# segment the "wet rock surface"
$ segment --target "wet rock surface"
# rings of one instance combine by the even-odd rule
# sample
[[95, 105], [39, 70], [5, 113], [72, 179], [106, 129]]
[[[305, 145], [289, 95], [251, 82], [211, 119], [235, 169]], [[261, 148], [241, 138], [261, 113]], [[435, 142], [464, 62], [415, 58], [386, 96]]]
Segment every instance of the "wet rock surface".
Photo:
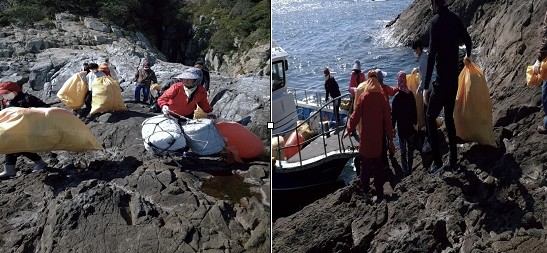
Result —
[[[484, 69], [493, 103], [494, 132], [498, 143], [498, 148], [481, 146], [474, 143], [463, 143], [458, 145], [460, 172], [445, 172], [440, 175], [430, 176], [425, 172], [431, 163], [431, 157], [416, 155], [412, 175], [404, 176], [398, 168], [388, 173], [389, 184], [383, 185], [388, 196], [384, 201], [376, 202], [359, 190], [360, 183], [356, 180], [351, 184], [307, 206], [293, 215], [277, 219], [273, 226], [273, 252], [295, 251], [300, 252], [544, 252], [547, 241], [547, 218], [545, 214], [547, 194], [547, 155], [546, 136], [536, 133], [536, 126], [542, 122], [544, 114], [540, 106], [540, 89], [525, 87], [525, 67], [534, 63], [540, 43], [540, 28], [547, 6], [544, 1], [487, 1], [477, 0], [455, 1], [446, 0], [450, 8], [460, 14], [472, 37], [474, 44], [474, 54], [472, 58]], [[420, 0], [415, 2], [396, 19], [388, 29], [397, 41], [406, 44], [417, 37], [425, 38], [431, 16], [429, 1]], [[448, 152], [444, 146], [441, 152]]]
[[[140, 36], [116, 28], [114, 32], [108, 31], [95, 20], [80, 21], [74, 16], [60, 15], [55, 22], [56, 28], [49, 29], [6, 27], [2, 28], [0, 60], [1, 79], [15, 81], [22, 85], [24, 90], [55, 106], [65, 108], [57, 99], [56, 93], [70, 76], [79, 71], [83, 62], [101, 62], [108, 57], [113, 76], [122, 81], [123, 96], [129, 111], [104, 113], [87, 125], [103, 145], [104, 150], [79, 153], [60, 151], [40, 153], [49, 166], [45, 173], [31, 173], [33, 164], [27, 158], [19, 158], [17, 176], [0, 182], [0, 252], [269, 252], [270, 244], [269, 178], [270, 172], [269, 156], [265, 154], [243, 163], [230, 163], [226, 153], [204, 158], [162, 157], [153, 156], [144, 149], [141, 134], [141, 124], [145, 119], [157, 115], [149, 112], [148, 105], [133, 102], [134, 86], [130, 81], [144, 58], [151, 62], [161, 84], [189, 67], [163, 61], [164, 57]], [[270, 113], [270, 101], [263, 96], [269, 89], [269, 79], [253, 75], [230, 78], [221, 74], [212, 74], [209, 101], [216, 99], [214, 112], [225, 120], [240, 121], [264, 141], [265, 149], [269, 150], [269, 137], [266, 123]], [[202, 187], [208, 181], [224, 177], [235, 177], [245, 183], [229, 185], [217, 190], [223, 194], [215, 197], [206, 194]], [[0, 163], [4, 163], [4, 156], [0, 156]]]

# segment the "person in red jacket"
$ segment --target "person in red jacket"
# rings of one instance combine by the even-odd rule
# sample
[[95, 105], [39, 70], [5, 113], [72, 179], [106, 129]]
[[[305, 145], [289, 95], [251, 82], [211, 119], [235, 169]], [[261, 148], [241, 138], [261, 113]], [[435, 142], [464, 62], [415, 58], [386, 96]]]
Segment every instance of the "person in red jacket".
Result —
[[350, 82], [348, 90], [353, 98], [355, 95], [355, 90], [358, 86], [361, 83], [365, 81], [365, 76], [361, 69], [361, 65], [359, 60], [356, 60], [353, 66], [352, 71], [350, 75]]
[[374, 177], [374, 182], [376, 190], [376, 196], [378, 200], [383, 198], [383, 186], [385, 182], [385, 178], [381, 156], [382, 150], [382, 140], [384, 131], [388, 136], [390, 149], [394, 150], [393, 139], [394, 133], [392, 128], [391, 115], [388, 103], [384, 97], [381, 86], [377, 78], [377, 72], [373, 70], [368, 72], [367, 85], [363, 94], [357, 100], [357, 107], [350, 117], [346, 132], [343, 137], [345, 138], [356, 129], [358, 122], [361, 122], [361, 130], [359, 134], [359, 152], [362, 160], [361, 165], [360, 179], [363, 191], [366, 192], [370, 191], [369, 181], [372, 173]]
[[158, 99], [158, 105], [162, 108], [162, 112], [166, 115], [173, 114], [176, 116], [183, 116], [187, 118], [193, 119], [194, 115], [194, 111], [197, 107], [197, 104], [206, 113], [208, 118], [216, 118], [216, 116], [212, 113], [213, 109], [210, 105], [207, 99], [207, 94], [205, 88], [201, 85], [202, 72], [200, 69], [192, 67], [188, 69], [176, 78], [181, 81], [170, 86]]
[[[388, 107], [391, 109], [389, 97], [393, 97], [398, 92], [398, 88], [396, 86], [395, 88], [388, 85], [384, 84], [384, 79], [387, 75], [387, 73], [379, 69], [376, 69], [377, 77], [378, 80], [381, 86], [384, 97], [388, 104]], [[383, 164], [385, 169], [389, 169], [388, 152], [388, 138], [386, 133], [384, 133], [384, 135], [382, 145], [382, 156], [381, 154]], [[393, 158], [394, 154], [394, 152], [390, 152], [390, 157]]]

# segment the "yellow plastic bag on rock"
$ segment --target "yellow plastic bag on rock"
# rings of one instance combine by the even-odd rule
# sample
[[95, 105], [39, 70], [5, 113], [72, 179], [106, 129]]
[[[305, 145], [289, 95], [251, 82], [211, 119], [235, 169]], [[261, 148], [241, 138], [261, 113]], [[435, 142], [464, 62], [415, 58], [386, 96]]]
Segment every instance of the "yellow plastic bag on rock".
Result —
[[68, 107], [75, 110], [80, 109], [84, 104], [85, 97], [88, 90], [87, 85], [81, 77], [79, 72], [68, 79], [57, 93], [57, 96], [61, 101], [64, 104]]
[[119, 84], [116, 80], [109, 76], [98, 77], [93, 83], [92, 86], [92, 107], [90, 113], [91, 114], [99, 113], [107, 111], [124, 111], [128, 110], [123, 101], [121, 93], [121, 89]]
[[406, 78], [407, 80], [407, 84], [409, 88], [413, 93], [415, 97], [416, 106], [417, 114], [417, 123], [418, 129], [423, 129], [421, 128], [425, 127], [426, 121], [424, 111], [424, 107], [423, 94], [418, 92], [417, 93], [418, 86], [419, 88], [420, 80], [419, 74], [418, 72], [414, 72], [411, 74], [407, 74]]
[[101, 144], [85, 124], [70, 112], [64, 109], [58, 108], [25, 108], [11, 107], [0, 111], [0, 153], [4, 154], [22, 152], [44, 152], [58, 150], [81, 152], [91, 150], [102, 150]]
[[534, 74], [533, 71], [533, 66], [528, 66], [526, 72], [526, 82], [528, 86], [537, 86], [541, 84], [542, 82], [541, 78], [539, 74]]
[[473, 141], [483, 145], [497, 146], [494, 137], [492, 121], [492, 102], [489, 94], [489, 90], [482, 70], [477, 65], [470, 61], [468, 61], [459, 76], [458, 89], [454, 112], [454, 117], [457, 136], [467, 141]]

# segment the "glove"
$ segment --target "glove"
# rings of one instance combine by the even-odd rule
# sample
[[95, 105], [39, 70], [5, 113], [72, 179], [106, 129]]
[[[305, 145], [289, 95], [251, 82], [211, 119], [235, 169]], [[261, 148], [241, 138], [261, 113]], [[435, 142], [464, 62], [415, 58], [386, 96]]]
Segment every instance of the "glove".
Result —
[[207, 118], [210, 119], [217, 119], [217, 117], [214, 113], [210, 112], [211, 113], [207, 113]]
[[538, 74], [540, 69], [540, 61], [538, 60], [536, 60], [535, 64], [533, 66], [534, 74]]
[[169, 116], [170, 111], [168, 106], [166, 105], [165, 104], [162, 108], [162, 113], [167, 116], [168, 114]]
[[424, 102], [425, 105], [429, 105], [430, 93], [428, 90], [423, 90], [423, 94]]

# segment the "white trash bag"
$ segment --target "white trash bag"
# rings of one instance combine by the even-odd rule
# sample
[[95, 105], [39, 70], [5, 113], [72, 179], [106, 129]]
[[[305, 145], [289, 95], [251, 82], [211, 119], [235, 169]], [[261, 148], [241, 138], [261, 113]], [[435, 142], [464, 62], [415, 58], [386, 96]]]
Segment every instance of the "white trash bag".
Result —
[[142, 123], [142, 131], [141, 131], [144, 142], [145, 149], [150, 152], [157, 155], [162, 155], [168, 153], [176, 153], [187, 146], [186, 140], [182, 129], [176, 119], [162, 115], [158, 115], [147, 119]]
[[197, 154], [202, 156], [215, 154], [220, 152], [224, 149], [226, 145], [223, 138], [215, 126], [212, 119], [190, 119], [186, 123], [182, 123], [183, 132], [186, 139], [187, 144], [191, 151]]

